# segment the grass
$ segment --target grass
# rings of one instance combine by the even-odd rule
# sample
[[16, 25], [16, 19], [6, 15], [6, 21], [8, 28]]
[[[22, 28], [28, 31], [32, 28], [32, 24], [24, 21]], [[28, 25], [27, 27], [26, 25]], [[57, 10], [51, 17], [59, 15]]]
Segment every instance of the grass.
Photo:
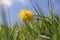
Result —
[[[37, 18], [35, 20], [32, 20], [32, 21], [23, 21], [23, 24], [19, 25], [17, 23], [16, 24], [14, 24], [14, 26], [12, 26], [12, 28], [9, 27], [9, 26], [6, 26], [3, 24], [0, 25], [0, 40], [60, 40], [60, 18], [59, 15], [51, 11], [51, 7], [50, 6], [52, 5], [49, 3], [49, 6], [48, 9], [49, 9], [49, 13], [48, 13], [49, 15], [46, 17], [43, 12], [41, 11], [41, 9], [39, 8], [39, 5], [37, 4], [37, 2], [35, 2], [35, 5], [36, 5], [36, 9], [35, 6], [33, 4], [32, 5], [36, 12], [37, 12]], [[50, 1], [49, 1], [50, 2]]]
[[41, 18], [37, 21], [38, 20], [34, 21], [34, 20], [31, 22], [26, 22], [26, 21], [21, 25], [20, 26], [17, 24], [16, 24], [11, 28], [7, 26], [1, 25], [0, 26], [0, 40], [49, 40], [47, 39], [52, 40], [59, 40], [60, 38], [60, 20], [58, 16], [59, 15], [53, 15], [53, 19], [49, 17], [46, 18], [42, 16], [43, 17], [39, 17]]

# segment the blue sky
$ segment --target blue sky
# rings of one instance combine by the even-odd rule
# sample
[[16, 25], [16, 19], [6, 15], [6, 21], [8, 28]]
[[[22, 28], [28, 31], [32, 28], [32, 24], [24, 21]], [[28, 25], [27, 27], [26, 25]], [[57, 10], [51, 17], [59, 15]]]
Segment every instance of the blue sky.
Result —
[[[19, 13], [21, 9], [26, 9], [30, 10], [34, 13], [36, 13], [33, 8], [31, 4], [28, 0], [24, 1], [19, 0], [21, 1], [18, 0], [16, 3], [16, 0], [14, 2], [14, 0], [10, 2], [12, 3], [7, 3], [3, 5], [7, 5], [5, 6], [6, 16], [9, 23], [9, 15], [10, 17], [10, 21], [12, 25], [15, 21], [19, 20], [18, 19], [17, 14]], [[34, 0], [37, 1], [40, 7], [45, 14], [46, 16], [48, 12], [48, 0]], [[59, 10], [60, 8], [60, 3], [59, 3], [55, 0], [53, 1], [54, 5], [54, 11], [55, 11]], [[9, 9], [10, 14], [9, 12], [8, 14], [8, 11], [7, 6]], [[1, 20], [1, 16], [0, 19]], [[60, 11], [58, 11], [58, 12], [59, 12]], [[1, 22], [2, 21], [0, 21], [0, 22]]]
[[[11, 22], [14, 21], [14, 23], [17, 19], [17, 16], [16, 16], [20, 11], [22, 9], [26, 9], [31, 10], [34, 14], [35, 12], [32, 6], [29, 1], [27, 3], [23, 4], [19, 2], [14, 3], [10, 8], [11, 16], [10, 15]], [[37, 1], [40, 6], [43, 10], [46, 14], [48, 9], [48, 4], [47, 0], [46, 1], [44, 0], [40, 0], [42, 1]], [[41, 4], [46, 3], [43, 5]], [[42, 7], [43, 7], [44, 8], [42, 8]]]

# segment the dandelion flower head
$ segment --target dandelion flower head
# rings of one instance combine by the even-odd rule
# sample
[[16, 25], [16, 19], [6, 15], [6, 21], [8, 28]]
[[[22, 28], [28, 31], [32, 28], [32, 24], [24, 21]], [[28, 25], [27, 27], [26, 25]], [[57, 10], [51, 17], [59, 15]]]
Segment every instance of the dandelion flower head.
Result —
[[21, 10], [19, 14], [17, 16], [22, 19], [26, 20], [30, 20], [33, 19], [34, 15], [30, 10]]

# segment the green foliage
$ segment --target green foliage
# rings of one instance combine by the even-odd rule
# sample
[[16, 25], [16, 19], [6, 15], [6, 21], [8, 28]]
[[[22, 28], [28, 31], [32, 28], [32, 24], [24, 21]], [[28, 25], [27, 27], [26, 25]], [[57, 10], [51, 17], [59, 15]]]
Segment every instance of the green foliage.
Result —
[[[54, 14], [52, 17], [53, 17], [53, 19], [49, 17], [43, 17], [43, 16], [39, 18], [41, 19], [34, 21], [36, 20], [30, 21], [24, 21], [24, 23], [19, 26], [20, 25], [16, 24], [11, 28], [7, 26], [1, 25], [0, 26], [0, 40], [48, 40], [46, 39], [53, 40], [59, 40], [60, 38], [60, 21], [59, 16]], [[42, 36], [41, 37], [41, 35], [42, 35]]]
[[[1, 26], [0, 24], [0, 40], [60, 40], [60, 18], [58, 14], [56, 14], [49, 9], [49, 14], [50, 16], [45, 17], [44, 13], [42, 11], [39, 7], [38, 3], [36, 1], [35, 3], [36, 7], [32, 4], [33, 7], [37, 13], [36, 17], [37, 15], [37, 19], [29, 21], [24, 20], [23, 23], [24, 24], [19, 25], [17, 23], [13, 25], [15, 26], [11, 26], [13, 27], [11, 28], [2, 24]], [[49, 4], [51, 7], [50, 3]], [[51, 12], [51, 16], [50, 14]], [[32, 0], [31, 1], [32, 3]], [[49, 8], [50, 8], [50, 7], [49, 6]]]

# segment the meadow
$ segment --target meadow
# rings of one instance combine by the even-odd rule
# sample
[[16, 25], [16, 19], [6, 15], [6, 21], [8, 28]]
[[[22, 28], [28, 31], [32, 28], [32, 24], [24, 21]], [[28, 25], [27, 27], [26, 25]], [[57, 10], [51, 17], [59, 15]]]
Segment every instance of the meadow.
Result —
[[[38, 4], [37, 3], [36, 1], [35, 3], [35, 7], [32, 3], [31, 1], [31, 3], [33, 7], [37, 13], [37, 15], [34, 15], [34, 19], [32, 20], [28, 19], [30, 20], [21, 20], [24, 22], [20, 25], [19, 26], [17, 22], [11, 27], [7, 26], [3, 24], [0, 25], [0, 40], [60, 40], [60, 15], [59, 15], [55, 12], [53, 10], [52, 6], [51, 1], [49, 1], [48, 10], [49, 10], [48, 15], [49, 16], [45, 16], [43, 11], [40, 9]], [[29, 18], [29, 17], [28, 16], [28, 18]], [[36, 17], [36, 18], [35, 19], [35, 17]]]

